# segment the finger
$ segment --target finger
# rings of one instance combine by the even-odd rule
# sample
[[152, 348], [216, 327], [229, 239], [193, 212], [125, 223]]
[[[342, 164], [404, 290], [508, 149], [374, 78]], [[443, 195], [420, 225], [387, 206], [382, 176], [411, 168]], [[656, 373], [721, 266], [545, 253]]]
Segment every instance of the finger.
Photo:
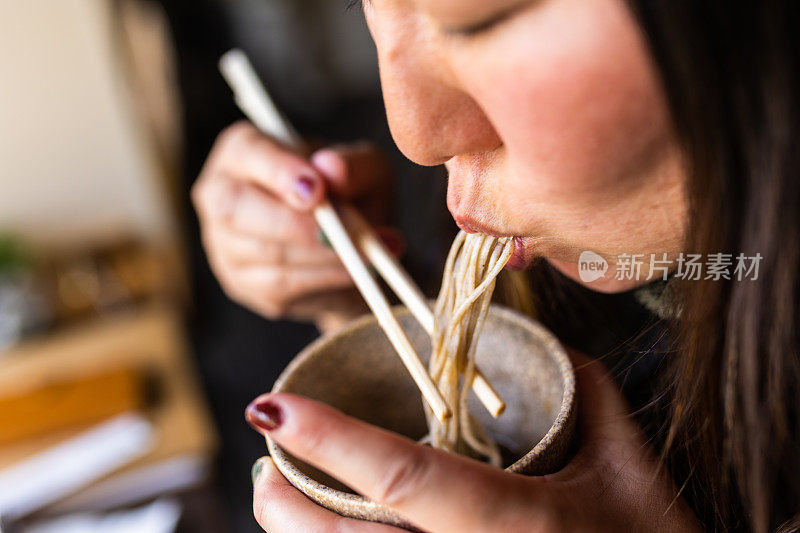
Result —
[[281, 292], [287, 295], [288, 300], [293, 300], [304, 294], [309, 294], [325, 290], [334, 290], [351, 287], [354, 283], [342, 264], [319, 267], [299, 267], [295, 268], [277, 267], [254, 267], [239, 269], [237, 273], [243, 286], [261, 287], [264, 292]]
[[576, 387], [577, 391], [580, 425], [584, 442], [594, 444], [599, 443], [618, 442], [621, 436], [630, 436], [632, 427], [635, 423], [627, 403], [618, 386], [602, 361], [597, 359], [592, 359], [571, 350], [570, 355], [575, 365], [576, 373]]
[[253, 507], [255, 518], [264, 530], [270, 533], [297, 532], [321, 533], [334, 531], [341, 533], [383, 533], [400, 532], [398, 528], [343, 517], [317, 505], [296, 489], [282, 476], [269, 457], [261, 458], [262, 470], [254, 482]]
[[369, 309], [360, 293], [353, 287], [325, 291], [302, 296], [292, 302], [291, 310], [292, 316], [305, 317], [314, 320], [322, 332], [331, 331], [343, 325], [352, 319], [368, 313]]
[[579, 451], [566, 467], [550, 477], [553, 481], [564, 486], [583, 486], [600, 487], [606, 502], [621, 502], [623, 508], [619, 512], [619, 516], [624, 516], [626, 504], [629, 508], [641, 507], [647, 513], [640, 523], [639, 529], [643, 529], [646, 523], [651, 531], [698, 530], [693, 514], [686, 506], [668, 471], [652, 452], [646, 434], [636, 422], [621, 391], [601, 360], [591, 359], [575, 352], [569, 351], [576, 369], [578, 401], [578, 419], [582, 442]]
[[515, 475], [479, 462], [423, 446], [408, 439], [349, 417], [327, 406], [301, 397], [284, 394], [269, 394], [259, 398], [248, 406], [247, 417], [251, 424], [271, 437], [297, 457], [322, 469], [367, 497], [392, 508], [422, 528], [438, 532], [453, 531], [472, 531], [490, 527], [497, 531], [512, 530], [523, 521], [523, 509], [528, 528], [535, 524], [538, 513], [544, 513], [535, 502], [543, 502], [544, 498], [531, 478]]
[[395, 257], [400, 258], [404, 255], [407, 249], [407, 243], [404, 236], [399, 230], [389, 227], [377, 227], [375, 230], [376, 235], [381, 239], [388, 249]]
[[317, 240], [314, 244], [306, 245], [254, 237], [222, 227], [210, 230], [210, 239], [219, 249], [220, 253], [228, 257], [231, 265], [238, 268], [258, 266], [317, 267], [341, 265], [341, 261], [334, 251]]
[[230, 212], [220, 220], [233, 231], [254, 237], [286, 242], [292, 242], [309, 245], [317, 244], [318, 225], [310, 214], [288, 208], [282, 201], [271, 194], [251, 185], [243, 184], [235, 195], [235, 199], [231, 201]]
[[306, 211], [317, 205], [325, 195], [325, 185], [322, 176], [308, 161], [261, 133], [249, 123], [238, 123], [223, 132], [218, 142], [219, 157], [214, 158], [217, 172], [235, 179], [255, 184], [274, 194], [296, 209]]
[[658, 474], [657, 464], [647, 445], [647, 436], [634, 419], [621, 392], [601, 360], [592, 359], [568, 350], [575, 366], [579, 437], [580, 443], [578, 450], [566, 467], [552, 476], [553, 480], [571, 483], [593, 477], [602, 472], [598, 465], [610, 468], [615, 472], [613, 479], [617, 481], [625, 479], [629, 486], [633, 484], [627, 472], [637, 478], [643, 472], [649, 472], [648, 482], [652, 482]]
[[[319, 232], [310, 243], [292, 241], [283, 235], [260, 238], [231, 230], [225, 226], [209, 228], [203, 233], [208, 235], [204, 240], [208, 249], [219, 249], [221, 254], [229, 257], [232, 265], [238, 267], [276, 265], [299, 266], [325, 266], [341, 264], [341, 259], [329, 245], [324, 244]], [[376, 232], [387, 248], [396, 257], [402, 257], [406, 249], [405, 239], [400, 232], [391, 228], [377, 228]]]
[[325, 178], [332, 193], [340, 197], [351, 199], [356, 199], [369, 194], [375, 194], [387, 190], [391, 185], [391, 167], [386, 157], [377, 150], [371, 143], [362, 142], [346, 145], [340, 145], [322, 149], [314, 153], [311, 157], [310, 162]]
[[294, 303], [306, 295], [324, 291], [333, 291], [351, 287], [354, 282], [342, 265], [337, 266], [297, 268], [273, 267], [253, 267], [242, 269], [220, 270], [226, 273], [220, 276], [220, 281], [227, 294], [233, 299], [256, 309], [266, 317], [274, 319], [281, 318], [291, 311]]

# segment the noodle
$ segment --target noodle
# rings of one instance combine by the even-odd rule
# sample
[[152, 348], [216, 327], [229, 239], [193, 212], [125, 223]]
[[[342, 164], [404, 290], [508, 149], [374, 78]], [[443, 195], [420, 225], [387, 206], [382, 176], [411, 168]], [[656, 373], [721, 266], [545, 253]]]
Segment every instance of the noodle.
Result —
[[478, 422], [467, 410], [467, 396], [475, 375], [475, 356], [477, 341], [486, 318], [497, 278], [513, 252], [513, 246], [508, 238], [499, 238], [478, 234], [467, 234], [462, 231], [455, 239], [446, 262], [442, 285], [434, 310], [435, 320], [429, 373], [454, 415], [443, 422], [437, 419], [426, 405], [429, 434], [426, 440], [434, 447], [452, 452], [484, 458], [493, 465], [502, 466], [499, 448], [486, 433]]

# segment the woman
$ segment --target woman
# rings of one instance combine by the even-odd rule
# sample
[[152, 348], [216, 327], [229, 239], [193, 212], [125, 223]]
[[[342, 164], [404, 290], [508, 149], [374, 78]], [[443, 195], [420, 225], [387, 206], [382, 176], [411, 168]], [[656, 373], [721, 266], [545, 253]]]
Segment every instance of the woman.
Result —
[[[358, 422], [309, 400], [283, 395], [263, 395], [248, 408], [249, 422], [298, 456], [322, 468], [374, 500], [386, 503], [427, 531], [506, 531], [600, 529], [693, 530], [704, 527], [726, 530], [795, 530], [800, 527], [800, 400], [799, 313], [800, 152], [797, 148], [800, 54], [792, 36], [798, 20], [785, 0], [754, 3], [597, 0], [372, 0], [363, 7], [378, 50], [386, 108], [394, 140], [407, 157], [421, 165], [446, 165], [449, 175], [447, 206], [462, 229], [518, 237], [510, 269], [528, 269], [537, 258], [595, 292], [620, 293], [651, 283], [668, 264], [670, 332], [666, 369], [650, 403], [668, 406], [650, 439], [630, 416], [625, 398], [601, 365], [579, 362], [580, 448], [564, 470], [543, 478], [520, 478], [459, 457], [447, 455]], [[209, 258], [230, 296], [270, 317], [311, 318], [324, 324], [347, 316], [349, 306], [330, 303], [350, 282], [333, 253], [319, 244], [309, 211], [327, 192], [345, 197], [382, 197], [382, 175], [376, 171], [376, 157], [363, 147], [322, 150], [306, 161], [281, 149], [245, 125], [236, 125], [221, 136], [194, 191]], [[267, 531], [388, 531], [392, 528], [344, 519], [316, 506], [288, 485], [266, 458], [257, 463], [254, 502], [256, 517]], [[591, 282], [578, 269], [580, 255], [588, 250], [601, 257], [612, 274]], [[689, 253], [712, 259], [697, 280], [685, 273]], [[738, 258], [758, 258], [759, 271], [737, 271], [733, 262]], [[732, 269], [721, 276], [720, 261]]]

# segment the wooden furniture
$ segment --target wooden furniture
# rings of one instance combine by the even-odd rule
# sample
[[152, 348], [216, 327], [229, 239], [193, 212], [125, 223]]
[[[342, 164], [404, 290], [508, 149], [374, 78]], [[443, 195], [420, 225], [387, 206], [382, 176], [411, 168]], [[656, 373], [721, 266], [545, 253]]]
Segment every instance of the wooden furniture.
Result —
[[[124, 493], [126, 487], [117, 481], [122, 478], [135, 479], [137, 474], [149, 471], [157, 475], [160, 465], [178, 459], [189, 460], [194, 465], [206, 471], [217, 445], [216, 435], [189, 358], [181, 317], [176, 308], [163, 304], [151, 304], [142, 308], [95, 320], [43, 338], [26, 342], [0, 355], [0, 396], [13, 396], [53, 383], [63, 383], [71, 379], [78, 381], [101, 375], [113, 376], [121, 369], [138, 369], [152, 377], [156, 386], [144, 412], [156, 427], [157, 443], [149, 454], [84, 490], [101, 498], [108, 496], [108, 486]], [[78, 423], [72, 427], [55, 430], [19, 441], [0, 444], [0, 469], [40, 452], [94, 425], [90, 423]], [[92, 499], [77, 493], [74, 497], [78, 508], [92, 507]], [[100, 395], [95, 401], [103, 403], [107, 399]], [[121, 387], [124, 380], [114, 376]], [[60, 506], [69, 510], [69, 504]]]

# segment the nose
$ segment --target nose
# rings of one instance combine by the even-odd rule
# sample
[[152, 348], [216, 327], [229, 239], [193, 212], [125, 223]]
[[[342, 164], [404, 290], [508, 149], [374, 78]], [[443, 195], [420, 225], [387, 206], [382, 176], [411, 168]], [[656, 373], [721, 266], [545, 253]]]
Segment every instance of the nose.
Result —
[[468, 90], [459, 83], [457, 74], [450, 69], [445, 51], [422, 22], [405, 20], [386, 21], [372, 30], [377, 47], [383, 92], [389, 125], [396, 144], [406, 157], [419, 164], [429, 166], [441, 164], [458, 155], [488, 152], [502, 145], [500, 138], [484, 112], [470, 95]]

